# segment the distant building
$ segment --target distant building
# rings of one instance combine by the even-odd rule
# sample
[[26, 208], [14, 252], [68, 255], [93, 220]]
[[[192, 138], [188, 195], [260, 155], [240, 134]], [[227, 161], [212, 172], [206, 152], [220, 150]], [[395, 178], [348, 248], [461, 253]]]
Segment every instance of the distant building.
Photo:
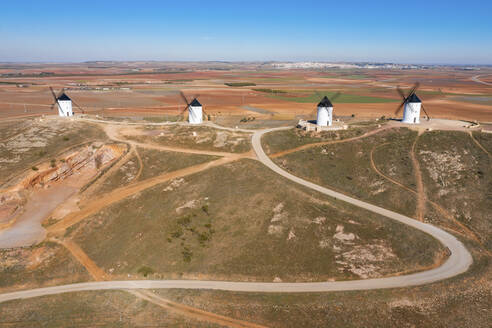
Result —
[[201, 124], [203, 121], [203, 111], [202, 106], [199, 101], [198, 101], [195, 97], [191, 103], [190, 103], [188, 107], [189, 115], [188, 120], [190, 124]]
[[415, 93], [414, 93], [407, 97], [405, 101], [404, 108], [402, 123], [413, 124], [419, 124], [420, 122], [420, 113], [422, 104], [420, 99], [419, 99]]
[[333, 121], [333, 106], [330, 100], [325, 96], [318, 105], [317, 112], [317, 119], [316, 124], [320, 126], [331, 126]]
[[59, 116], [67, 117], [68, 116], [72, 116], [74, 115], [72, 107], [72, 101], [65, 93], [61, 93], [63, 94], [58, 97], [57, 98], [57, 102], [58, 106]]

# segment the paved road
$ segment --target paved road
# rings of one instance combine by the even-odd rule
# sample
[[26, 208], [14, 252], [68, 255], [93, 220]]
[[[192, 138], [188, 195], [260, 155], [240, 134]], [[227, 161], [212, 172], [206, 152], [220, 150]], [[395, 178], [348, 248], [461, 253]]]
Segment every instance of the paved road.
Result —
[[286, 128], [275, 128], [255, 132], [252, 140], [254, 149], [260, 161], [275, 172], [292, 181], [317, 191], [405, 224], [429, 234], [438, 240], [449, 249], [450, 255], [444, 264], [437, 268], [407, 275], [373, 279], [329, 282], [285, 283], [230, 282], [224, 281], [174, 280], [150, 280], [90, 282], [43, 288], [0, 294], [0, 302], [17, 299], [28, 298], [69, 292], [99, 290], [122, 289], [156, 289], [160, 288], [197, 289], [206, 289], [251, 292], [320, 292], [375, 289], [403, 287], [427, 284], [455, 276], [467, 271], [472, 262], [472, 257], [463, 244], [452, 235], [432, 225], [420, 222], [405, 216], [336, 192], [297, 177], [285, 171], [272, 162], [261, 147], [261, 137], [265, 133]]
[[482, 81], [479, 79], [480, 75], [475, 75], [477, 76], [474, 76], [470, 79], [473, 80], [475, 82], [490, 86], [492, 86], [492, 83], [490, 83]]

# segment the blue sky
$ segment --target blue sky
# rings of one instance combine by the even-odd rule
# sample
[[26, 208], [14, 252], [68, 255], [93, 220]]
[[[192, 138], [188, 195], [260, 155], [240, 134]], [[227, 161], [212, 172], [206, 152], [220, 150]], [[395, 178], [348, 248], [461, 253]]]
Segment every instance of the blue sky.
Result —
[[145, 1], [93, 1], [89, 0], [41, 1], [3, 0], [0, 4], [0, 61], [59, 61], [114, 60], [270, 60], [369, 61], [411, 63], [474, 64], [492, 64], [492, 0], [451, 1], [430, 0], [424, 1], [281, 1]]

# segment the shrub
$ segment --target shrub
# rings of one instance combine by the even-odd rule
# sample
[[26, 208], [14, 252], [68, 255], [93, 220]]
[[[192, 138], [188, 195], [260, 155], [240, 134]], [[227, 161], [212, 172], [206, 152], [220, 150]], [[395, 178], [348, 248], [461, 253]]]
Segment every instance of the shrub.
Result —
[[279, 94], [287, 93], [286, 91], [282, 90], [271, 89], [265, 88], [256, 88], [252, 90], [254, 91], [268, 93], [275, 94]]
[[32, 169], [34, 171], [38, 171], [39, 169], [35, 166], [33, 166]]
[[223, 83], [227, 86], [234, 87], [253, 86], [256, 86], [256, 84], [251, 82], [231, 82], [227, 83]]
[[183, 234], [183, 232], [181, 228], [177, 228], [179, 229], [171, 233], [171, 236], [174, 238], [178, 238], [182, 236]]
[[188, 263], [191, 261], [192, 257], [193, 254], [191, 250], [189, 250], [186, 246], [182, 252], [183, 258], [183, 260]]
[[146, 277], [150, 274], [154, 273], [154, 271], [151, 267], [145, 266], [141, 266], [138, 270], [137, 272], [145, 277]]
[[191, 221], [191, 217], [188, 215], [180, 218], [178, 218], [177, 223], [181, 225], [185, 226], [189, 225]]

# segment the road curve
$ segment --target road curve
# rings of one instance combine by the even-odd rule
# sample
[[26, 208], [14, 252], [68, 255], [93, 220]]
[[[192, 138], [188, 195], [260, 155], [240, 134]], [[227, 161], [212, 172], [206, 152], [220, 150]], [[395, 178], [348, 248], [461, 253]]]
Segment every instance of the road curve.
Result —
[[471, 80], [478, 83], [490, 86], [492, 86], [492, 83], [485, 82], [479, 79], [480, 75], [476, 75], [472, 77], [471, 76]]
[[103, 290], [134, 289], [204, 289], [249, 292], [321, 292], [376, 289], [404, 287], [427, 284], [449, 278], [460, 274], [468, 270], [473, 261], [471, 255], [462, 243], [452, 235], [432, 225], [420, 222], [405, 216], [325, 188], [295, 176], [285, 171], [272, 162], [270, 158], [266, 155], [261, 145], [262, 134], [286, 128], [274, 128], [255, 132], [252, 139], [253, 147], [260, 161], [269, 168], [283, 177], [324, 194], [341, 200], [402, 223], [429, 234], [438, 240], [449, 249], [450, 255], [442, 266], [426, 271], [406, 275], [373, 279], [327, 282], [285, 283], [250, 282], [183, 280], [144, 280], [122, 281], [105, 281], [81, 283], [42, 288], [0, 294], [0, 302], [69, 292]]

